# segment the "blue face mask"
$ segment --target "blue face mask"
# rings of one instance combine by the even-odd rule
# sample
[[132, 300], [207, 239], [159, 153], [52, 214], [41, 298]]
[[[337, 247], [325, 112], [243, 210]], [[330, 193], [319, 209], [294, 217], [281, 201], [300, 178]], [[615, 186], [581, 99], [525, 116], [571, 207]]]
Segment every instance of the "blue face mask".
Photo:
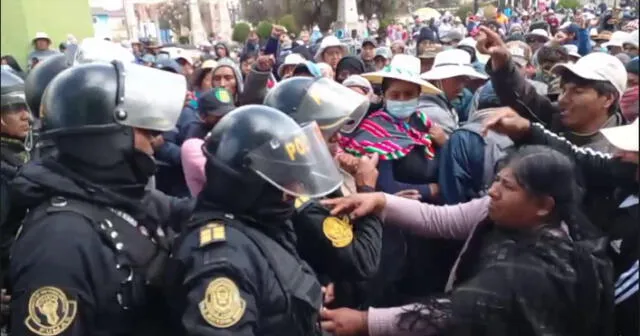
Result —
[[417, 109], [418, 103], [418, 98], [413, 99], [405, 101], [386, 100], [386, 109], [389, 114], [398, 119], [404, 120], [411, 116]]

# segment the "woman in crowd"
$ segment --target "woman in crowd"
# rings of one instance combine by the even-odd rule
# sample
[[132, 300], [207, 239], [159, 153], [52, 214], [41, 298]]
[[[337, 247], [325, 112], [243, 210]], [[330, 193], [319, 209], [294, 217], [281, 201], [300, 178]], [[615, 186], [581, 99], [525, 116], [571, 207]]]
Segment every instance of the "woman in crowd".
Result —
[[342, 309], [323, 311], [323, 328], [340, 335], [359, 335], [365, 333], [371, 336], [396, 335], [537, 335], [544, 333], [559, 335], [610, 335], [612, 330], [613, 298], [613, 281], [611, 265], [605, 257], [604, 242], [578, 210], [579, 198], [572, 160], [548, 147], [532, 146], [523, 148], [509, 156], [486, 197], [454, 206], [439, 207], [380, 193], [360, 194], [343, 199], [325, 201], [325, 205], [334, 206], [333, 214], [349, 214], [354, 218], [365, 214], [378, 213], [386, 223], [404, 227], [422, 235], [468, 240], [450, 275], [445, 296], [427, 298], [424, 302], [401, 307], [382, 309], [372, 308], [365, 312]]

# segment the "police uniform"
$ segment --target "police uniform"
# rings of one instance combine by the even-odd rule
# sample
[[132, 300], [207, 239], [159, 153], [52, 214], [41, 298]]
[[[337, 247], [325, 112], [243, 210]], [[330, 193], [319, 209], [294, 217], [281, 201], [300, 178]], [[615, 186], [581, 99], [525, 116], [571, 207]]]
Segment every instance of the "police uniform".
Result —
[[[356, 306], [362, 301], [351, 287], [361, 281], [369, 279], [377, 273], [382, 243], [382, 224], [376, 216], [366, 216], [353, 221], [346, 216], [331, 216], [329, 209], [320, 204], [320, 200], [303, 196], [296, 199], [295, 204], [296, 211], [292, 219], [298, 240], [298, 250], [302, 256], [320, 276], [323, 283], [333, 282], [341, 295], [337, 295], [337, 302], [342, 306]], [[270, 91], [265, 99], [265, 105], [275, 108], [289, 115], [302, 126], [313, 121], [318, 124], [324, 139], [331, 139], [338, 132], [349, 132], [354, 130], [367, 112], [369, 104], [365, 97], [331, 80], [320, 78], [294, 77], [283, 81]], [[341, 190], [337, 190], [326, 197], [333, 198], [342, 196]], [[349, 293], [345, 292], [345, 287], [349, 287]]]
[[[7, 290], [7, 284], [5, 280], [9, 264], [9, 250], [16, 233], [26, 212], [25, 208], [14, 202], [12, 205], [9, 184], [20, 167], [30, 159], [31, 134], [30, 129], [25, 138], [7, 134], [0, 134], [0, 289]], [[1, 69], [0, 114], [3, 118], [7, 115], [11, 114], [24, 120], [25, 115], [30, 116], [24, 94], [24, 81], [16, 74], [9, 70]], [[0, 326], [5, 325], [6, 319], [3, 311], [0, 316]]]
[[311, 268], [298, 256], [294, 231], [290, 219], [294, 211], [293, 198], [284, 197], [283, 191], [289, 195], [321, 197], [337, 189], [342, 184], [342, 177], [332, 162], [327, 148], [317, 134], [317, 126], [313, 124], [301, 128], [294, 120], [277, 110], [264, 106], [248, 105], [230, 112], [214, 127], [205, 145], [207, 181], [199, 196], [198, 204], [183, 234], [173, 248], [176, 264], [174, 274], [179, 274], [171, 293], [178, 293], [178, 298], [171, 301], [182, 302], [179, 313], [187, 335], [301, 335], [308, 336], [321, 334], [318, 322], [318, 312], [322, 304], [321, 286]]
[[114, 61], [77, 65], [60, 73], [49, 83], [41, 104], [44, 133], [55, 145], [57, 153], [26, 164], [12, 181], [12, 189], [30, 209], [12, 249], [10, 279], [13, 289], [11, 308], [12, 335], [176, 335], [166, 327], [167, 311], [162, 294], [165, 264], [169, 254], [169, 246], [158, 213], [147, 210], [145, 185], [155, 169], [153, 158], [134, 146], [134, 128], [148, 133], [168, 131], [178, 119], [186, 89], [186, 80], [180, 76], [137, 65]]

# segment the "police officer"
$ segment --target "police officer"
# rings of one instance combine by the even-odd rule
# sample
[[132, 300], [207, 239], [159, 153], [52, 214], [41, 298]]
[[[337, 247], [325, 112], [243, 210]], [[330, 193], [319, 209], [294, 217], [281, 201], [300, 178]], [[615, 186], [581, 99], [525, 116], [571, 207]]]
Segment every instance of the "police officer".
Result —
[[55, 76], [72, 65], [72, 62], [64, 55], [59, 54], [48, 58], [38, 64], [38, 66], [32, 69], [25, 80], [25, 95], [27, 104], [34, 118], [33, 130], [33, 134], [35, 146], [31, 156], [34, 158], [49, 154], [53, 149], [53, 142], [40, 139], [39, 135], [41, 126], [40, 111], [40, 106], [45, 89]]
[[144, 200], [146, 183], [155, 170], [152, 142], [155, 136], [174, 127], [181, 109], [186, 88], [185, 77], [137, 65], [116, 61], [77, 65], [58, 74], [48, 86], [42, 100], [41, 113], [46, 134], [55, 143], [56, 154], [25, 164], [11, 184], [12, 191], [31, 207], [12, 249], [10, 280], [14, 290], [11, 305], [12, 332], [16, 335], [174, 335], [165, 325], [161, 280], [169, 249], [159, 218], [147, 210]]
[[204, 146], [207, 182], [199, 195], [198, 204], [179, 241], [174, 247], [174, 255], [182, 271], [172, 292], [179, 293], [184, 306], [180, 314], [187, 335], [249, 335], [308, 336], [320, 334], [317, 316], [322, 304], [321, 287], [314, 273], [298, 255], [295, 244], [295, 233], [290, 220], [294, 210], [294, 197], [304, 195], [320, 197], [332, 192], [342, 185], [342, 177], [333, 163], [315, 123], [301, 127], [292, 119], [278, 110], [260, 105], [247, 105], [225, 115], [213, 129]]
[[[5, 277], [9, 262], [9, 249], [22, 220], [26, 212], [25, 208], [12, 203], [8, 185], [15, 175], [19, 167], [29, 160], [31, 139], [31, 116], [25, 100], [24, 89], [24, 81], [13, 72], [9, 70], [1, 69], [0, 73], [1, 77], [0, 98], [0, 289], [6, 294], [6, 284]], [[5, 308], [4, 295], [0, 294], [0, 304]], [[0, 315], [0, 326], [6, 321], [5, 316]], [[0, 314], [4, 314], [4, 308]]]
[[[296, 210], [293, 220], [298, 240], [298, 249], [301, 255], [319, 275], [323, 284], [334, 283], [337, 291], [335, 304], [342, 306], [358, 306], [363, 300], [355, 291], [353, 287], [357, 281], [365, 280], [375, 275], [378, 269], [382, 239], [382, 224], [376, 216], [368, 216], [352, 221], [347, 216], [339, 217], [331, 216], [330, 211], [320, 204], [320, 200], [307, 197], [299, 197], [295, 203]], [[348, 132], [355, 129], [368, 110], [368, 102], [365, 97], [331, 80], [324, 78], [294, 77], [281, 82], [269, 92], [265, 100], [265, 105], [281, 110], [302, 125], [316, 121], [329, 146], [336, 149], [338, 135], [341, 130]], [[373, 191], [377, 178], [377, 172], [374, 165], [366, 178], [355, 178], [345, 171], [341, 169], [346, 181], [356, 182], [352, 189], [347, 188], [347, 184], [326, 197], [342, 197], [345, 193]]]

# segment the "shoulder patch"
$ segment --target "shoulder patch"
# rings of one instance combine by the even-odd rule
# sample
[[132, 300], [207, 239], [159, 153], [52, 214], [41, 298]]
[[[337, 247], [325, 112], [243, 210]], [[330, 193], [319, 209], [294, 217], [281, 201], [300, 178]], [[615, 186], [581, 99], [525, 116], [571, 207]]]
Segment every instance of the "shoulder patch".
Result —
[[246, 302], [241, 297], [238, 287], [234, 281], [225, 277], [220, 277], [211, 281], [207, 287], [203, 300], [199, 304], [199, 308], [201, 315], [206, 322], [211, 325], [218, 328], [228, 328], [236, 324], [243, 317], [246, 307]]
[[77, 311], [77, 302], [68, 299], [67, 295], [60, 289], [56, 287], [47, 286], [39, 288], [31, 294], [28, 304], [28, 316], [24, 322], [27, 328], [35, 334], [43, 336], [54, 336], [63, 333], [74, 321]]
[[340, 217], [330, 216], [324, 219], [322, 228], [324, 234], [331, 242], [334, 247], [339, 248], [346, 247], [352, 242], [353, 238], [353, 229], [347, 216]]
[[294, 204], [295, 209], [299, 209], [300, 208], [304, 205], [309, 202], [310, 198], [306, 196], [301, 196], [297, 198], [296, 197]]
[[224, 223], [220, 222], [210, 222], [201, 228], [199, 232], [199, 242], [200, 240], [199, 246], [201, 247], [213, 243], [217, 242], [226, 241], [226, 233]]

